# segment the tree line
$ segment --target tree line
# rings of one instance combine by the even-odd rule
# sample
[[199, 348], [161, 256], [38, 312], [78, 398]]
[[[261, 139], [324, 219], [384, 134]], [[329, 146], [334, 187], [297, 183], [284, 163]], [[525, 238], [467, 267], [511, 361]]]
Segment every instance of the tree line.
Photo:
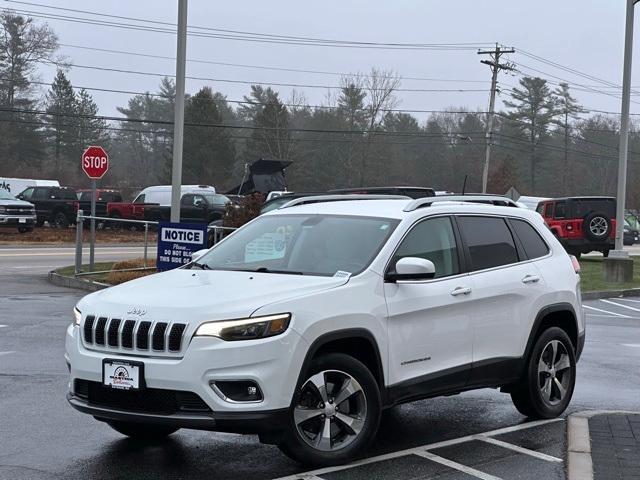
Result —
[[[485, 153], [487, 113], [457, 106], [417, 117], [418, 112], [402, 111], [398, 95], [402, 79], [393, 72], [373, 68], [369, 73], [344, 76], [336, 93], [328, 94], [320, 105], [309, 105], [303, 93], [295, 91], [286, 98], [269, 86], [253, 85], [241, 102], [231, 101], [208, 85], [186, 97], [183, 183], [213, 184], [222, 192], [239, 183], [246, 165], [259, 158], [275, 158], [293, 161], [286, 173], [290, 190], [321, 191], [332, 188], [400, 184], [431, 186], [437, 190], [460, 191], [465, 182], [467, 192], [480, 190]], [[103, 118], [88, 89], [73, 87], [66, 74], [72, 66], [58, 56], [58, 37], [46, 24], [5, 12], [0, 17], [3, 34], [0, 38], [0, 176], [53, 178], [74, 186], [88, 185], [80, 169], [80, 153], [89, 144], [101, 144], [111, 153], [111, 169], [103, 184], [126, 190], [170, 182], [175, 94], [174, 80], [163, 78], [156, 91], [132, 96], [118, 108], [119, 118]], [[567, 83], [553, 84], [542, 78], [522, 76], [517, 87], [501, 94], [506, 110], [497, 112], [491, 139], [492, 148], [489, 191], [502, 194], [513, 185], [520, 193], [539, 196], [606, 195], [615, 194], [619, 135], [619, 116], [589, 111], [575, 99]], [[630, 137], [629, 190], [630, 207], [640, 208], [640, 134], [634, 124]], [[39, 81], [38, 68], [42, 62], [53, 62], [60, 66], [52, 82]], [[48, 86], [43, 94], [41, 84]]]

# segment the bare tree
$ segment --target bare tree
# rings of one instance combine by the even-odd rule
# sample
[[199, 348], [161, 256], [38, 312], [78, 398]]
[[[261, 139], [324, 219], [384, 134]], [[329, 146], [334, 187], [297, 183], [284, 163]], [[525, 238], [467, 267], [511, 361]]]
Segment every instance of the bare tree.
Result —
[[[372, 68], [370, 74], [364, 78], [364, 87], [367, 94], [366, 113], [367, 117], [367, 129], [365, 133], [365, 147], [362, 149], [360, 171], [360, 183], [363, 187], [366, 179], [368, 179], [367, 172], [367, 160], [369, 156], [371, 146], [383, 122], [385, 113], [395, 108], [399, 105], [399, 101], [394, 93], [400, 85], [401, 81], [400, 77], [392, 71], [386, 71]], [[381, 165], [379, 163], [384, 160], [380, 158], [375, 170], [379, 173]]]

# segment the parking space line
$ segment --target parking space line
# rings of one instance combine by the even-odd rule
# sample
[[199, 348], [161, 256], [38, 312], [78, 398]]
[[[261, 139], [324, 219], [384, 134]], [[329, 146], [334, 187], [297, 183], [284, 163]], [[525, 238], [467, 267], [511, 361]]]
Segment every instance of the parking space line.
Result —
[[455, 462], [426, 451], [422, 452], [416, 452], [415, 454], [424, 458], [456, 470], [483, 480], [501, 480], [500, 478], [483, 472], [459, 463]]
[[625, 318], [631, 318], [627, 315], [621, 314], [604, 310], [586, 305], [583, 305], [583, 309], [584, 308], [596, 311], [607, 314], [611, 316], [615, 316]]
[[624, 297], [620, 297], [622, 298], [617, 298], [618, 301], [625, 301], [635, 303], [640, 303], [640, 300], [637, 300]]
[[380, 455], [358, 460], [349, 464], [324, 468], [278, 478], [274, 480], [298, 480], [305, 477], [302, 475], [310, 475], [320, 476], [324, 474], [348, 469], [360, 466], [405, 456], [439, 448], [467, 442], [475, 439], [476, 435], [481, 435], [486, 437], [490, 437], [549, 424], [557, 422], [564, 421], [564, 417], [545, 420], [539, 420], [528, 422], [478, 434], [469, 435], [453, 439], [438, 442]]
[[528, 455], [543, 460], [551, 462], [559, 463], [563, 463], [562, 459], [536, 451], [521, 447], [517, 445], [502, 441], [494, 438], [488, 437], [482, 435], [478, 435], [475, 439], [482, 441], [501, 447], [512, 450], [519, 453]]
[[640, 312], [640, 309], [626, 305], [619, 303], [614, 302], [610, 300], [602, 299], [600, 301], [608, 304], [617, 306], [623, 308], [631, 310], [636, 312]]
[[16, 352], [12, 351], [3, 351], [5, 352], [0, 352], [0, 356], [11, 354]]

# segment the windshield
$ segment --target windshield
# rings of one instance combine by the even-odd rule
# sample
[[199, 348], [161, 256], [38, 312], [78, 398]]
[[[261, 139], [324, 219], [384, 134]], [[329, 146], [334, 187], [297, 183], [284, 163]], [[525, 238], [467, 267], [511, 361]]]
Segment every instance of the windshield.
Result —
[[268, 215], [257, 219], [239, 230], [199, 259], [197, 263], [203, 267], [218, 270], [256, 271], [260, 272], [331, 276], [337, 275], [346, 276], [359, 273], [365, 269], [377, 254], [397, 225], [399, 220], [382, 218], [326, 215]]
[[5, 190], [4, 189], [0, 189], [0, 200], [15, 200], [15, 197]]

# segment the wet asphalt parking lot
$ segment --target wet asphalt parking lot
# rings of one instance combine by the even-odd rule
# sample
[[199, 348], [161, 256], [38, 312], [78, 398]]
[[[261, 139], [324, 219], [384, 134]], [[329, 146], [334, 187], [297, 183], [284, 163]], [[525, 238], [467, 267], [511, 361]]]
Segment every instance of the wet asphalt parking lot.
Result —
[[[71, 308], [84, 293], [50, 285], [44, 275], [50, 266], [70, 261], [53, 256], [31, 257], [27, 269], [22, 257], [1, 256], [7, 249], [0, 250], [0, 479], [154, 479], [159, 478], [182, 479], [200, 478], [239, 479], [305, 478], [310, 479], [463, 479], [564, 478], [565, 420], [537, 423], [528, 422], [514, 409], [508, 396], [493, 390], [482, 390], [404, 405], [385, 412], [377, 440], [365, 459], [348, 466], [312, 471], [291, 461], [272, 446], [261, 445], [256, 437], [182, 430], [164, 442], [153, 445], [140, 444], [126, 439], [105, 425], [75, 411], [66, 403], [67, 373], [63, 358], [65, 329], [71, 320]], [[587, 319], [587, 342], [578, 369], [577, 385], [568, 413], [589, 409], [609, 409], [640, 410], [640, 298], [594, 300], [584, 302]]]

